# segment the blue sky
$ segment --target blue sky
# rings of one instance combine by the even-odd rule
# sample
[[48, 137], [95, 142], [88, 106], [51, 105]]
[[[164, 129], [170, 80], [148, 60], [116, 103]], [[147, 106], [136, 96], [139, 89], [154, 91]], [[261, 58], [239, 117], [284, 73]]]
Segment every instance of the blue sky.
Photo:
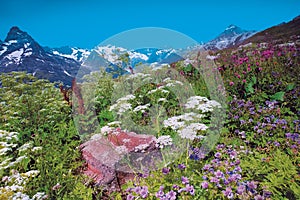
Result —
[[228, 25], [233, 24], [237, 25], [246, 30], [261, 30], [280, 23], [289, 21], [300, 14], [300, 0], [273, 0], [223, 1], [213, 0], [215, 1], [187, 0], [182, 1], [174, 0], [149, 0], [145, 1], [141, 0], [108, 0], [106, 1], [98, 0], [2, 0], [0, 2], [0, 39], [4, 40], [9, 29], [13, 26], [18, 26], [23, 30], [27, 32], [37, 41], [43, 46], [58, 47], [67, 45], [85, 48], [92, 48], [108, 38], [123, 31], [144, 27], [160, 27], [175, 30], [187, 35], [195, 40], [204, 42], [212, 39], [224, 30]]

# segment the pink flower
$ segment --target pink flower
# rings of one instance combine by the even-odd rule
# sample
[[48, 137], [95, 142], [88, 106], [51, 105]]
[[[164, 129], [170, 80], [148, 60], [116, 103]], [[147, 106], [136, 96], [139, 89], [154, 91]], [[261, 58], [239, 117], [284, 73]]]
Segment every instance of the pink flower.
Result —
[[246, 83], [246, 80], [244, 79], [241, 81], [244, 83]]
[[231, 86], [235, 85], [234, 84], [234, 82], [230, 81], [229, 84]]

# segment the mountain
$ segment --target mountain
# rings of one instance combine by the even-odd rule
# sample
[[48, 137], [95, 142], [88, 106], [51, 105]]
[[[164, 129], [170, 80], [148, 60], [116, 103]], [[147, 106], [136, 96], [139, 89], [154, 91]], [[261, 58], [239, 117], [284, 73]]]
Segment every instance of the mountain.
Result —
[[161, 64], [168, 64], [176, 62], [183, 59], [183, 58], [176, 54], [176, 50], [172, 49], [145, 48], [134, 50], [129, 50], [121, 47], [117, 47], [112, 45], [105, 46], [99, 46], [94, 49], [91, 53], [87, 60], [82, 64], [91, 68], [95, 69], [96, 66], [104, 66], [106, 71], [112, 73], [117, 72], [121, 74], [130, 73], [136, 68], [142, 64], [147, 64], [149, 65], [154, 63]]
[[221, 34], [214, 39], [204, 44], [204, 48], [208, 50], [218, 50], [222, 49], [227, 48], [241, 44], [242, 44], [242, 42], [257, 32], [255, 31], [250, 31], [244, 30], [239, 27], [235, 25], [229, 25]]
[[78, 62], [81, 63], [90, 55], [90, 50], [86, 49], [83, 49], [76, 47], [63, 46], [63, 47], [56, 48], [44, 47], [45, 50], [49, 53], [61, 56], [67, 58], [73, 59]]
[[17, 71], [26, 71], [30, 73], [39, 78], [49, 79], [51, 82], [60, 81], [70, 86], [72, 81], [78, 70], [80, 66], [80, 63], [73, 59], [60, 56], [50, 52], [48, 52], [35, 41], [30, 35], [16, 27], [12, 27], [7, 35], [6, 39], [4, 41], [0, 46], [0, 73], [6, 72]]
[[278, 25], [269, 28], [263, 31], [257, 33], [243, 42], [245, 44], [252, 42], [253, 43], [269, 42], [282, 43], [287, 42], [290, 40], [300, 39], [300, 15], [298, 16], [292, 20], [286, 23], [284, 22]]

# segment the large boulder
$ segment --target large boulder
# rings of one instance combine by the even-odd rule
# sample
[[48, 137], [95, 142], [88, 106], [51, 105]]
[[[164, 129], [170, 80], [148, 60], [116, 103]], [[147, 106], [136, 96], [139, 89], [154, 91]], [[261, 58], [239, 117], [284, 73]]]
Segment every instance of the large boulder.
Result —
[[86, 162], [87, 166], [84, 173], [93, 179], [99, 185], [109, 186], [109, 191], [119, 190], [121, 185], [129, 180], [134, 178], [137, 172], [141, 172], [145, 170], [149, 170], [150, 165], [151, 166], [155, 167], [155, 163], [158, 157], [161, 157], [160, 151], [156, 147], [156, 138], [151, 135], [138, 134], [131, 132], [127, 132], [118, 128], [111, 131], [106, 135], [104, 136], [100, 134], [95, 135], [88, 141], [82, 144], [81, 147], [83, 157]]

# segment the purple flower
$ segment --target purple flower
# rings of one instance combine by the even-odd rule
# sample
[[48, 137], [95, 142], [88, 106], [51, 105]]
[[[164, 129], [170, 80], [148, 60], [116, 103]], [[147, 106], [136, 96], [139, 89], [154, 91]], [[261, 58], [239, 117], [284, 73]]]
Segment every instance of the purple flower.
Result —
[[238, 166], [233, 170], [237, 172], [242, 172], [242, 170], [240, 166]]
[[187, 184], [186, 187], [186, 191], [190, 193], [192, 195], [196, 194], [195, 193], [195, 191], [193, 185], [191, 185]]
[[172, 187], [177, 190], [179, 189], [179, 186], [175, 184], [172, 186]]
[[139, 194], [142, 188], [138, 186], [139, 187], [135, 187], [133, 190], [133, 192], [136, 192], [134, 193]]
[[244, 185], [240, 185], [239, 187], [238, 185], [237, 192], [237, 193], [241, 195], [242, 194], [245, 192], [246, 188]]
[[216, 158], [220, 158], [222, 154], [219, 152], [218, 151], [215, 155]]
[[229, 154], [231, 159], [234, 159], [237, 155], [236, 151], [231, 151], [230, 154]]
[[215, 172], [214, 175], [218, 178], [222, 178], [224, 176], [223, 172], [222, 172], [219, 170]]
[[179, 164], [178, 167], [181, 171], [182, 170], [186, 168], [187, 167], [183, 164]]
[[263, 196], [267, 198], [271, 197], [272, 193], [270, 191], [264, 190], [263, 191]]
[[219, 181], [219, 179], [215, 177], [211, 177], [210, 180], [210, 182], [214, 183], [218, 183]]
[[278, 147], [279, 145], [280, 147], [280, 143], [276, 141], [274, 141], [274, 145]]
[[126, 199], [129, 200], [134, 200], [135, 196], [131, 195], [133, 194], [128, 194]]
[[181, 180], [183, 184], [188, 184], [189, 182], [188, 178], [183, 176], [182, 175]]
[[203, 170], [209, 170], [211, 167], [211, 165], [209, 164], [205, 164], [203, 168]]
[[235, 162], [235, 165], [239, 165], [240, 164], [240, 160], [237, 159]]
[[250, 189], [256, 189], [257, 187], [256, 183], [253, 181], [249, 182], [247, 183], [249, 184], [247, 184]]
[[230, 183], [227, 179], [223, 179], [223, 183], [226, 185], [228, 185]]
[[225, 191], [223, 189], [222, 194], [223, 192], [224, 196], [226, 196], [226, 197], [231, 199], [233, 196], [232, 189], [229, 187], [227, 187]]
[[218, 144], [216, 148], [218, 150], [220, 150], [224, 148], [226, 146], [223, 144]]
[[156, 192], [155, 196], [158, 198], [163, 197], [164, 196], [164, 192], [161, 190], [160, 190]]
[[177, 193], [172, 190], [166, 194], [166, 198], [169, 200], [176, 200], [176, 195]]
[[264, 197], [260, 195], [257, 195], [253, 198], [256, 200], [264, 200]]
[[207, 189], [209, 184], [208, 183], [207, 181], [203, 181], [201, 184], [201, 186], [203, 189]]
[[142, 198], [146, 198], [148, 195], [148, 187], [147, 186], [143, 186], [140, 191], [140, 193], [139, 193]]
[[170, 169], [165, 167], [163, 169], [162, 167], [162, 172], [165, 176], [166, 175], [170, 172]]

